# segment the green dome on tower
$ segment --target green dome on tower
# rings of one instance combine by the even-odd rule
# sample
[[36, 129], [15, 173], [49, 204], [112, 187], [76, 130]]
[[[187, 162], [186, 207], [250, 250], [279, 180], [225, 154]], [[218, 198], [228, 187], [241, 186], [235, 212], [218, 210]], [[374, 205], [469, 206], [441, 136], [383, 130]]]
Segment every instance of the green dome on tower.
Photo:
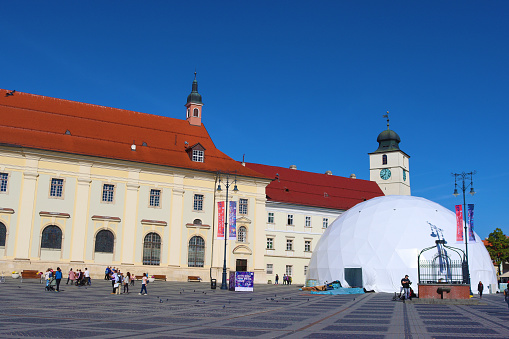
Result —
[[192, 84], [192, 92], [188, 95], [187, 100], [187, 104], [192, 103], [198, 104], [202, 104], [202, 98], [200, 94], [198, 92], [198, 83], [196, 79], [196, 71], [195, 73], [195, 78]]
[[377, 141], [379, 145], [378, 149], [373, 153], [377, 153], [391, 151], [400, 151], [399, 144], [401, 140], [398, 134], [394, 131], [389, 129], [389, 123], [388, 114], [383, 116], [387, 118], [387, 130], [382, 131], [377, 137]]

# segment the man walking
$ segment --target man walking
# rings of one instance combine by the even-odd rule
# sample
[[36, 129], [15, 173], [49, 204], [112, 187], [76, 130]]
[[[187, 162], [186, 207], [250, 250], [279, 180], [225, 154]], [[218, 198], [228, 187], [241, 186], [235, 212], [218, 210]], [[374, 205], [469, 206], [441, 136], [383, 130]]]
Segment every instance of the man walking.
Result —
[[481, 281], [479, 281], [478, 288], [478, 292], [481, 299], [482, 297], [484, 287]]
[[61, 270], [60, 267], [57, 267], [57, 271], [55, 272], [56, 286], [56, 291], [59, 292], [60, 292], [59, 289], [60, 284], [63, 275]]
[[87, 285], [91, 285], [90, 272], [89, 274], [88, 268], [85, 268], [84, 276], [85, 278], [85, 282]]

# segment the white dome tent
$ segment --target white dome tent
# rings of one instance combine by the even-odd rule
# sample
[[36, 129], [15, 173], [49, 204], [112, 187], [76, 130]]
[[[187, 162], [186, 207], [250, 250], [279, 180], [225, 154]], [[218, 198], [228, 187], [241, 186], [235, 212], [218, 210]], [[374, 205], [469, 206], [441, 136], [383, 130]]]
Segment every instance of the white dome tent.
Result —
[[[393, 293], [400, 290], [400, 281], [407, 273], [413, 283], [412, 287], [417, 293], [418, 273], [417, 257], [422, 249], [435, 245], [436, 233], [432, 231], [431, 224], [440, 228], [447, 245], [465, 250], [465, 243], [456, 243], [456, 217], [453, 212], [436, 203], [423, 198], [408, 196], [384, 196], [371, 199], [356, 205], [344, 213], [329, 226], [320, 239], [313, 252], [306, 280], [320, 284], [339, 280], [343, 287], [349, 287], [344, 274], [358, 273], [358, 278], [362, 277], [362, 287], [369, 291]], [[482, 281], [487, 292], [489, 284], [497, 284], [495, 269], [488, 253], [479, 236], [475, 234], [476, 242], [468, 242], [468, 253], [472, 290], [476, 290], [477, 282]], [[423, 253], [435, 254], [436, 250]]]

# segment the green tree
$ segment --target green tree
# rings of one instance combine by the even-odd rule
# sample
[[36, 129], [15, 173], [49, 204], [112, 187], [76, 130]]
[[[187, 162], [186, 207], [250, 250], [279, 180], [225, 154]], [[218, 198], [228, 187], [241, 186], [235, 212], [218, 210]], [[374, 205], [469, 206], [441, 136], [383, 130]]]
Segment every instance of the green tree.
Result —
[[505, 262], [509, 262], [509, 238], [504, 234], [500, 228], [496, 228], [492, 233], [490, 233], [488, 239], [487, 237], [488, 244], [486, 247], [489, 253], [492, 260], [497, 266], [497, 271], [501, 263]]

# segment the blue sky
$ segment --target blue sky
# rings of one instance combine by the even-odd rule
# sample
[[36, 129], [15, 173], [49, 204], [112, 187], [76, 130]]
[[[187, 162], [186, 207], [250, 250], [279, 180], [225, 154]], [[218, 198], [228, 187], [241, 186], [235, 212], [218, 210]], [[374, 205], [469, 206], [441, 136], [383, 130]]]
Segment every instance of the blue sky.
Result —
[[360, 179], [369, 179], [369, 153], [377, 149], [376, 136], [387, 127], [383, 114], [390, 110], [391, 126], [402, 138], [400, 148], [410, 155], [411, 194], [435, 201], [450, 209], [463, 200], [453, 197], [454, 181], [451, 172], [478, 171], [474, 178], [475, 196], [467, 198], [467, 203], [476, 203], [476, 230], [483, 239], [498, 226], [508, 235], [509, 223], [504, 211], [508, 203], [509, 159], [506, 154], [509, 119], [509, 19], [509, 1], [429, 1], [425, 2], [393, 1], [191, 1], [71, 1], [11, 1], [2, 3], [0, 26], [2, 32], [0, 84], [1, 88], [184, 119], [186, 98], [190, 91], [195, 68], [198, 72], [199, 90], [204, 102], [203, 121], [218, 148], [238, 161], [245, 153], [246, 161], [286, 167], [294, 164], [302, 170], [346, 176], [355, 173]]

